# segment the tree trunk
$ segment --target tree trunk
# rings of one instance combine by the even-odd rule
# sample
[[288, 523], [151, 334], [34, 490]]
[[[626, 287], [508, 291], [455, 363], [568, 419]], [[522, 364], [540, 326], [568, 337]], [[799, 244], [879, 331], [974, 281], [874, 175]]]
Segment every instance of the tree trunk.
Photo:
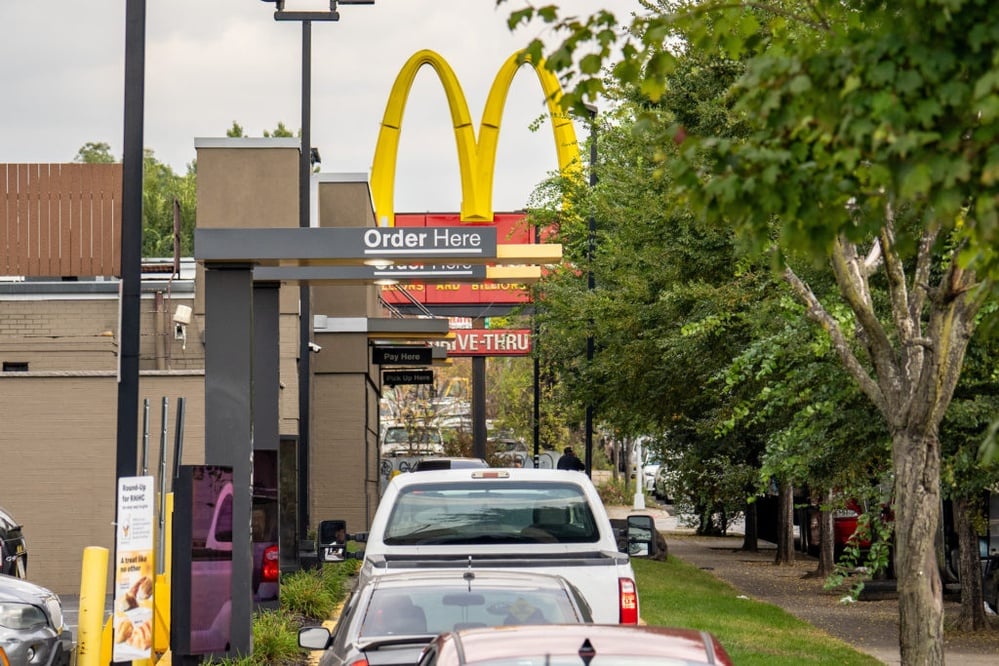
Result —
[[833, 489], [827, 489], [820, 503], [819, 523], [820, 535], [820, 546], [816, 576], [827, 577], [833, 573], [835, 565], [834, 518], [831, 508], [833, 497]]
[[972, 512], [976, 509], [975, 502], [966, 498], [958, 498], [953, 501], [952, 511], [959, 544], [959, 576], [961, 587], [961, 609], [958, 621], [958, 628], [965, 630], [978, 631], [988, 628], [984, 608], [983, 582], [979, 551], [979, 537], [970, 520]]
[[777, 547], [775, 559], [775, 565], [794, 564], [795, 559], [793, 533], [793, 486], [789, 483], [785, 482], [780, 485], [778, 504], [778, 520]]
[[745, 523], [744, 538], [742, 548], [743, 551], [754, 552], [758, 552], [757, 506], [756, 502], [747, 503], [745, 514]]
[[922, 435], [904, 430], [893, 433], [893, 460], [896, 473], [895, 497], [896, 515], [896, 563], [901, 659], [903, 665], [935, 666], [944, 664], [943, 645], [943, 607], [942, 588], [934, 545], [934, 537], [939, 525], [940, 485], [940, 459], [939, 444], [934, 435]]

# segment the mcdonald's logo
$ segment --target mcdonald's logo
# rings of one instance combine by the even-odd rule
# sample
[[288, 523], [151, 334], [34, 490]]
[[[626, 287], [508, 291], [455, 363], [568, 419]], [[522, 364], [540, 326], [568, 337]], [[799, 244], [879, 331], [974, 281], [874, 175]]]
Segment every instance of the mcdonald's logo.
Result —
[[[496, 74], [485, 104], [477, 138], [464, 93], [452, 68], [438, 53], [423, 49], [410, 57], [397, 76], [390, 93], [381, 125], [372, 167], [371, 185], [377, 219], [381, 225], [394, 226], [394, 193], [398, 148], [403, 114], [416, 74], [426, 64], [435, 70], [443, 86], [450, 112], [457, 148], [462, 197], [459, 219], [468, 222], [489, 222], [493, 221], [492, 194], [501, 118], [510, 86], [520, 66], [518, 52], [509, 57]], [[552, 125], [559, 167], [562, 172], [579, 166], [579, 150], [572, 120], [562, 113], [559, 102], [562, 92], [557, 77], [542, 66], [527, 62], [536, 74], [544, 92]]]

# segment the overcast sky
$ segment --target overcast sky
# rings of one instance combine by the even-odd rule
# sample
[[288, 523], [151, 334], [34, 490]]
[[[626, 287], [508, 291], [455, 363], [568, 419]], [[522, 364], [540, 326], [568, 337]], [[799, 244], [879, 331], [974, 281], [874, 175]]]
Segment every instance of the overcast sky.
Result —
[[[222, 137], [235, 120], [249, 136], [260, 136], [281, 122], [296, 133], [301, 123], [301, 23], [273, 20], [274, 4], [258, 0], [147, 0], [144, 145], [180, 174], [195, 157], [194, 138]], [[380, 123], [391, 86], [405, 61], [419, 49], [433, 49], [449, 62], [459, 78], [477, 127], [492, 79], [506, 58], [536, 35], [554, 42], [541, 23], [510, 34], [505, 21], [511, 10], [523, 6], [526, 0], [509, 0], [497, 10], [494, 0], [376, 0], [375, 5], [340, 5], [340, 22], [312, 24], [312, 144], [321, 151], [323, 171], [369, 174]], [[0, 100], [0, 162], [70, 162], [86, 142], [106, 142], [119, 160], [123, 150], [125, 0], [1, 0], [0, 5], [0, 62], [5, 63]], [[431, 69], [422, 68], [408, 102], [401, 136], [395, 198], [397, 212], [457, 211], [461, 201], [456, 152], [443, 90]], [[558, 166], [550, 127], [532, 135], [527, 126], [544, 111], [543, 94], [535, 76], [524, 69], [517, 76], [508, 99], [500, 139], [493, 203], [497, 212], [523, 208], [534, 186]], [[584, 15], [604, 6], [625, 17], [633, 0], [561, 0], [563, 8]], [[287, 10], [326, 10], [330, 4], [322, 0], [287, 0]]]

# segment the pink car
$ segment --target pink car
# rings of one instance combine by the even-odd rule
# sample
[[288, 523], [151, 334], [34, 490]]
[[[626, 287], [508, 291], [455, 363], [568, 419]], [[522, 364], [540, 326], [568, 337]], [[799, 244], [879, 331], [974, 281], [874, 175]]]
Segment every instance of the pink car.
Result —
[[700, 630], [650, 626], [598, 625], [589, 624], [567, 625], [544, 624], [470, 629], [440, 635], [423, 650], [418, 666], [460, 666], [468, 664], [479, 666], [496, 666], [512, 664], [519, 666], [652, 666], [667, 663], [678, 666], [711, 665], [733, 666], [729, 655], [713, 635]]

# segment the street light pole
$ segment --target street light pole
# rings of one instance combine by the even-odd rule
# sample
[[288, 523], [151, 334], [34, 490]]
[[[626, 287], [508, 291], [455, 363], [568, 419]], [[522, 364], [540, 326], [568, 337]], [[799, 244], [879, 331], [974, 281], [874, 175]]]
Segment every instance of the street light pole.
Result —
[[[589, 185], [591, 189], [596, 187], [597, 182], [596, 165], [597, 161], [597, 142], [596, 123], [597, 107], [587, 104], [586, 108], [589, 113], [590, 127], [590, 158]], [[587, 264], [587, 283], [588, 291], [592, 293], [595, 287], [595, 279], [592, 265], [594, 260], [596, 240], [596, 223], [593, 209], [594, 205], [591, 201], [591, 208], [588, 227]], [[587, 403], [585, 411], [585, 470], [588, 476], [592, 474], [593, 447], [593, 423], [594, 409], [591, 401]], [[591, 367], [594, 353], [593, 321], [591, 317], [590, 328], [586, 343], [586, 351], [587, 369]]]
[[[124, 105], [124, 151], [123, 155], [121, 268], [119, 365], [118, 372], [116, 454], [116, 479], [136, 476], [137, 469], [137, 437], [140, 331], [143, 165], [146, 0], [127, 0], [126, 7]], [[118, 570], [117, 533], [117, 498], [113, 556], [114, 570]], [[113, 493], [118, 496], [118, 482]]]
[[[312, 169], [314, 152], [311, 145], [311, 30], [313, 21], [339, 22], [338, 5], [373, 5], [375, 0], [330, 0], [329, 11], [285, 11], [285, 0], [262, 0], [276, 4], [275, 21], [300, 21], [302, 25], [301, 80], [301, 141], [299, 171], [299, 228], [308, 228], [311, 224], [310, 202]], [[311, 400], [311, 389], [310, 346], [312, 333], [311, 288], [304, 282], [300, 287], [300, 315], [298, 367], [299, 399], [298, 496], [299, 508], [298, 532], [302, 535], [307, 533], [310, 521], [309, 510], [308, 472], [310, 446]]]

